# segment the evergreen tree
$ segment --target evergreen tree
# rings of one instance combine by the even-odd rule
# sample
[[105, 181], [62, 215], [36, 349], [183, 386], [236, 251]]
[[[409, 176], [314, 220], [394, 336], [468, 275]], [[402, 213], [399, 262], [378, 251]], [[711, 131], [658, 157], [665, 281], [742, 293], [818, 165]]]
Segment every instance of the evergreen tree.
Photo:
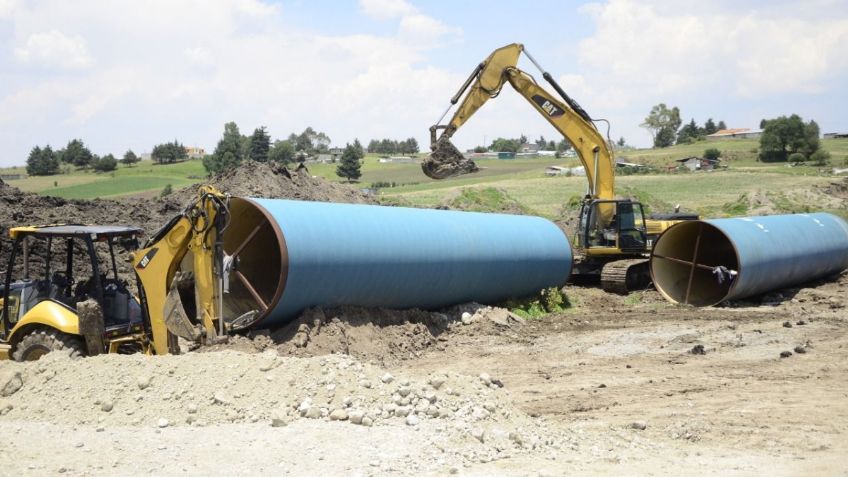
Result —
[[270, 138], [264, 126], [256, 128], [250, 140], [249, 158], [259, 162], [266, 162], [269, 160]]
[[124, 155], [120, 162], [130, 167], [134, 164], [140, 161], [140, 159], [132, 150], [128, 150]]
[[58, 173], [60, 166], [58, 157], [48, 144], [44, 149], [37, 146], [32, 149], [28, 157], [26, 166], [27, 174], [34, 176], [54, 175]]
[[360, 169], [361, 165], [359, 160], [358, 153], [354, 146], [347, 143], [336, 170], [337, 175], [346, 179], [350, 182], [358, 179], [361, 177], [361, 173]]
[[365, 152], [362, 145], [358, 139], [358, 138], [354, 140], [353, 147], [355, 150], [357, 154], [357, 158], [360, 160], [364, 159], [365, 155]]
[[92, 161], [92, 168], [97, 172], [105, 172], [114, 171], [117, 167], [118, 162], [112, 154], [108, 154], [101, 158], [97, 158]]
[[708, 135], [713, 134], [719, 130], [713, 121], [710, 117], [705, 123], [704, 127], [704, 131], [705, 135]]
[[237, 167], [242, 161], [241, 147], [242, 137], [236, 122], [230, 122], [224, 125], [224, 132], [222, 138], [218, 143], [213, 154], [203, 158], [203, 164], [209, 174], [216, 174]]
[[698, 139], [702, 135], [702, 131], [697, 124], [693, 118], [690, 122], [683, 126], [680, 130], [677, 135], [676, 144], [687, 144], [692, 142]]
[[93, 158], [92, 154], [80, 139], [72, 139], [67, 145], [62, 154], [61, 158], [63, 162], [82, 168], [85, 168], [89, 166]]
[[175, 141], [154, 146], [151, 156], [154, 161], [160, 164], [167, 164], [179, 162], [187, 159], [188, 157], [187, 151], [183, 145], [176, 140]]

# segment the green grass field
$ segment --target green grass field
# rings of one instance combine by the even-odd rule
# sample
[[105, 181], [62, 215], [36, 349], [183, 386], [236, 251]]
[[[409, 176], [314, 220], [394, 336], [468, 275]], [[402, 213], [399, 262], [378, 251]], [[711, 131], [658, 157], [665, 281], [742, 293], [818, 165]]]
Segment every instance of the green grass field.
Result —
[[[622, 151], [617, 154], [631, 162], [647, 164], [663, 171], [678, 158], [701, 155], [709, 147], [718, 147], [729, 169], [709, 172], [617, 176], [616, 181], [619, 194], [638, 198], [658, 211], [680, 204], [683, 208], [710, 216], [726, 214], [733, 210], [742, 195], [758, 192], [781, 194], [785, 191], [808, 188], [831, 181], [830, 169], [810, 166], [790, 167], [785, 164], [765, 164], [756, 161], [758, 140], [728, 140], [675, 146], [663, 149], [635, 149]], [[437, 182], [423, 175], [418, 164], [381, 164], [377, 156], [367, 156], [363, 162], [361, 179], [355, 186], [364, 188], [376, 183], [388, 183], [394, 186], [380, 188], [380, 198], [387, 202], [420, 206], [461, 203], [496, 209], [500, 205], [490, 188], [502, 191], [512, 210], [520, 209], [550, 217], [563, 216], [563, 205], [586, 193], [585, 177], [546, 177], [543, 170], [549, 165], [578, 166], [578, 159], [524, 158], [512, 160], [485, 159], [478, 161], [481, 172]], [[202, 163], [196, 160], [172, 165], [157, 165], [144, 161], [131, 168], [122, 165], [112, 173], [99, 174], [89, 171], [78, 171], [46, 177], [31, 177], [8, 182], [22, 190], [68, 198], [100, 198], [139, 194], [155, 195], [170, 183], [175, 189], [201, 181], [206, 175]], [[822, 140], [823, 148], [832, 153], [832, 167], [848, 167], [848, 139]], [[335, 164], [309, 165], [311, 174], [335, 181], [342, 181], [335, 173]], [[23, 167], [0, 169], [1, 174], [24, 173]], [[467, 188], [478, 188], [476, 192], [467, 192]]]

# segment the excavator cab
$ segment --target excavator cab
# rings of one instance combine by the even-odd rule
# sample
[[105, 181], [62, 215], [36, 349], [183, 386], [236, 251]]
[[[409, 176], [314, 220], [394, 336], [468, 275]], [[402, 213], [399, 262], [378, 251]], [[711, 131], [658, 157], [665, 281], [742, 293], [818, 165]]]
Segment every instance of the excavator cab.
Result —
[[577, 247], [584, 249], [587, 255], [608, 255], [612, 253], [635, 255], [646, 253], [650, 246], [642, 204], [638, 202], [627, 200], [586, 200], [581, 209], [576, 240]]

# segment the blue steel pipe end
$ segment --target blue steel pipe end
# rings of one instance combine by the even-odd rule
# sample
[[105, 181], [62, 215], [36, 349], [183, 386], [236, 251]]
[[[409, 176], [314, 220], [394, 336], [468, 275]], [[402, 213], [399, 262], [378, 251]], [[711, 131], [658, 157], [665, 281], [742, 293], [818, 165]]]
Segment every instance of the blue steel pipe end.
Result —
[[848, 268], [848, 225], [842, 218], [826, 213], [803, 214], [729, 218], [682, 222], [668, 229], [656, 242], [650, 261], [652, 279], [658, 291], [671, 302], [700, 306], [715, 305], [727, 300], [744, 298], [838, 273]]

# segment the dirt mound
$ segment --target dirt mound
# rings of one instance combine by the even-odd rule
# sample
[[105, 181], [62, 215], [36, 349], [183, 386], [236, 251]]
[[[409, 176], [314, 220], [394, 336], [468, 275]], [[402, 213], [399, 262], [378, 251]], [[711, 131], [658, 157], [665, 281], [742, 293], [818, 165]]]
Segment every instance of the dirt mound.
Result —
[[[217, 175], [204, 183], [215, 187], [219, 190], [233, 196], [290, 199], [312, 201], [351, 203], [376, 203], [373, 199], [352, 187], [311, 176], [307, 170], [292, 171], [282, 165], [274, 163], [262, 163], [249, 160], [243, 162], [239, 167]], [[180, 203], [187, 203], [197, 196], [197, 191], [201, 183], [178, 191], [169, 198]]]
[[842, 181], [831, 182], [831, 183], [820, 188], [823, 193], [831, 197], [840, 199], [844, 201], [848, 201], [848, 177], [844, 177]]
[[272, 350], [258, 355], [225, 351], [160, 357], [109, 355], [73, 360], [60, 353], [51, 353], [35, 363], [0, 362], [0, 421], [39, 421], [54, 424], [98, 426], [101, 430], [121, 426], [154, 427], [191, 426], [200, 427], [219, 424], [262, 422], [277, 428], [298, 420], [335, 421], [364, 426], [440, 427], [443, 449], [454, 457], [492, 460], [501, 455], [546, 448], [563, 438], [562, 434], [546, 431], [542, 419], [529, 417], [516, 407], [500, 380], [485, 373], [475, 376], [442, 371], [418, 380], [396, 375], [344, 355], [306, 358], [282, 357]]
[[[146, 236], [152, 235], [195, 198], [199, 184], [182, 189], [164, 199], [72, 200], [23, 192], [3, 182], [0, 186], [0, 271], [6, 268], [11, 247], [11, 242], [8, 237], [8, 229], [15, 226], [65, 224], [127, 225], [141, 227]], [[353, 188], [310, 176], [306, 171], [290, 172], [281, 166], [247, 161], [238, 168], [210, 179], [207, 183], [235, 196], [242, 196], [356, 203], [373, 203], [370, 198]], [[30, 276], [41, 276], [45, 265], [41, 259], [44, 255], [43, 244], [35, 244], [31, 250], [33, 263]], [[120, 278], [132, 284], [135, 280], [127, 260], [127, 254], [122, 250], [116, 250]], [[85, 253], [79, 249], [75, 263], [79, 265], [87, 261]], [[108, 253], [103, 249], [101, 259], [108, 263]]]
[[310, 357], [332, 354], [349, 355], [361, 360], [382, 365], [393, 365], [405, 360], [418, 358], [428, 350], [442, 350], [451, 343], [450, 339], [458, 334], [500, 333], [523, 324], [523, 320], [505, 309], [472, 303], [468, 303], [437, 312], [417, 309], [401, 310], [349, 306], [330, 308], [315, 307], [304, 311], [298, 319], [276, 330], [256, 330], [245, 336], [233, 336], [228, 343], [201, 348], [200, 352], [232, 350], [248, 353], [262, 352], [273, 348], [283, 356]]

